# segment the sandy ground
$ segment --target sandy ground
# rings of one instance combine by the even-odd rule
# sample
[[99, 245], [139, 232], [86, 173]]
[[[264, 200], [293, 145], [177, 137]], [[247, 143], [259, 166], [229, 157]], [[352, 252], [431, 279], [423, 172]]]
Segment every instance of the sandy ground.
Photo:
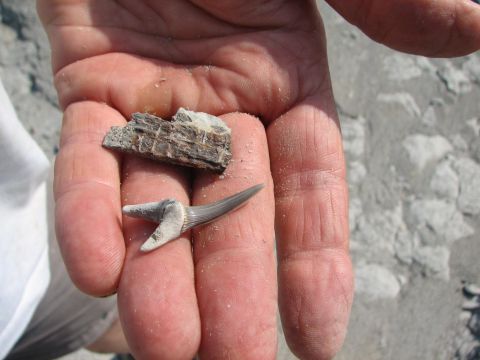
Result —
[[[478, 53], [467, 57], [443, 60], [404, 55], [374, 43], [321, 3], [328, 35], [330, 65], [348, 162], [351, 202], [350, 206], [351, 248], [356, 274], [356, 296], [346, 343], [337, 359], [388, 359], [403, 360], [480, 359], [480, 314], [462, 310], [462, 303], [469, 298], [462, 290], [464, 283], [480, 283], [479, 238], [480, 186], [480, 57]], [[51, 79], [48, 44], [35, 16], [33, 0], [23, 1], [6, 0], [0, 3], [0, 75], [25, 126], [51, 159], [56, 152], [61, 117]], [[62, 359], [108, 359], [112, 356], [98, 356], [82, 351]], [[285, 344], [281, 342], [278, 359], [293, 359]]]

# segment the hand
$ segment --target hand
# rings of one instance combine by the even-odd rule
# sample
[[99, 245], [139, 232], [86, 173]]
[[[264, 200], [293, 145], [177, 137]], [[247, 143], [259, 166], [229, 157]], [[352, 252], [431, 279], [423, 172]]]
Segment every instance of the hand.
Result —
[[333, 0], [326, 1], [350, 22], [358, 27], [374, 40], [401, 51], [432, 57], [444, 57], [461, 56], [480, 50], [480, 5], [471, 0], [440, 0], [436, 1], [426, 0], [357, 0], [351, 1]]
[[[117, 291], [120, 318], [133, 355], [140, 359], [192, 358], [197, 351], [205, 358], [274, 359], [276, 348], [277, 281], [274, 248], [274, 212], [277, 242], [280, 313], [286, 337], [293, 352], [305, 359], [329, 359], [338, 351], [344, 339], [353, 293], [351, 262], [348, 253], [347, 189], [340, 131], [328, 72], [323, 27], [313, 2], [269, 0], [121, 1], [39, 0], [38, 11], [49, 36], [56, 85], [64, 115], [60, 151], [56, 160], [55, 182], [57, 234], [68, 271], [79, 289], [99, 297]], [[133, 111], [150, 111], [162, 117], [170, 117], [180, 106], [221, 116], [232, 129], [234, 158], [224, 177], [196, 172], [110, 152], [100, 145], [111, 125], [122, 125]], [[220, 220], [184, 236], [146, 255], [138, 249], [156, 225], [121, 216], [121, 206], [175, 197], [185, 203], [205, 204], [262, 182], [268, 186], [241, 209]]]

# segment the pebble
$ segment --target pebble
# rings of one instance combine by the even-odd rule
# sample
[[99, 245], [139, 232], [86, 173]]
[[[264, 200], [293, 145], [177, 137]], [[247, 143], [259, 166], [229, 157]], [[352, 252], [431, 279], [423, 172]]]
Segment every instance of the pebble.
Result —
[[472, 159], [466, 157], [458, 159], [454, 162], [453, 166], [458, 173], [460, 184], [460, 191], [457, 204], [459, 208], [463, 213], [471, 215], [476, 215], [480, 213], [480, 165]]
[[463, 289], [465, 292], [471, 296], [480, 296], [480, 286], [479, 286], [475, 284], [466, 284]]
[[365, 126], [366, 121], [363, 117], [351, 118], [346, 118], [342, 119], [341, 124], [344, 151], [349, 155], [353, 157], [359, 157], [363, 155], [365, 148], [365, 139], [366, 135]]
[[406, 218], [411, 230], [420, 234], [421, 240], [424, 244], [439, 244], [443, 242], [451, 243], [459, 239], [474, 234], [474, 229], [466, 223], [462, 215], [457, 209], [454, 203], [441, 199], [418, 199], [411, 202], [408, 208]]
[[413, 258], [415, 262], [421, 265], [424, 275], [430, 277], [437, 278], [443, 280], [448, 281], [450, 277], [450, 271], [449, 264], [450, 252], [448, 248], [443, 246], [433, 247], [429, 246], [425, 246], [414, 249]]
[[466, 121], [467, 126], [470, 128], [477, 137], [480, 136], [480, 118], [476, 117], [475, 117]]
[[421, 119], [422, 123], [427, 126], [432, 127], [434, 127], [437, 123], [437, 119], [434, 107], [430, 105], [424, 113]]
[[437, 70], [437, 67], [432, 63], [430, 59], [425, 57], [419, 56], [416, 57], [416, 62], [419, 67], [420, 68], [425, 72], [431, 75], [435, 74]]
[[472, 80], [470, 81], [480, 82], [480, 59], [477, 54], [473, 54], [468, 57], [468, 58], [466, 62], [462, 65], [462, 69], [468, 74], [468, 77]]
[[430, 186], [434, 193], [440, 197], [453, 200], [457, 199], [459, 192], [459, 179], [457, 173], [452, 169], [450, 160], [446, 160], [439, 163], [435, 169], [433, 175], [431, 179]]
[[358, 232], [355, 237], [358, 242], [362, 244], [365, 250], [364, 255], [369, 254], [373, 256], [380, 256], [384, 257], [388, 254], [393, 256], [395, 252], [395, 243], [398, 232], [406, 231], [406, 227], [403, 221], [402, 214], [402, 208], [399, 204], [395, 209], [378, 212], [364, 216], [359, 216], [357, 223], [357, 228]]
[[388, 79], [395, 81], [402, 81], [414, 79], [420, 77], [422, 74], [422, 70], [417, 64], [413, 56], [396, 53], [386, 57], [383, 62], [383, 69], [387, 74]]
[[408, 93], [402, 92], [397, 93], [385, 94], [380, 94], [377, 96], [377, 100], [386, 103], [397, 104], [403, 107], [405, 111], [409, 114], [410, 117], [419, 118], [421, 115], [421, 111], [412, 95]]
[[472, 89], [472, 85], [469, 78], [465, 72], [455, 67], [452, 63], [447, 61], [444, 66], [437, 71], [437, 75], [442, 81], [445, 85], [448, 91], [456, 95], [464, 94], [470, 92]]
[[361, 200], [358, 198], [351, 198], [349, 202], [349, 225], [350, 231], [353, 231], [356, 227], [358, 218], [362, 213], [363, 212]]
[[461, 134], [453, 134], [451, 137], [451, 142], [455, 148], [461, 151], [467, 151], [468, 149], [468, 144]]
[[415, 246], [418, 246], [419, 241], [417, 234], [412, 234], [406, 231], [403, 231], [398, 234], [395, 239], [394, 248], [396, 258], [401, 262], [408, 265], [412, 264], [413, 258], [413, 254]]
[[444, 157], [445, 155], [453, 150], [452, 146], [446, 138], [438, 135], [428, 136], [421, 134], [414, 134], [405, 138], [402, 144], [407, 153], [410, 162], [420, 171], [424, 169], [427, 164], [437, 161]]
[[358, 161], [350, 161], [348, 165], [348, 173], [347, 171], [348, 179], [348, 183], [351, 184], [355, 185], [356, 184], [360, 184], [365, 177], [367, 173], [367, 171], [363, 163], [362, 163]]
[[365, 264], [356, 266], [355, 279], [355, 293], [366, 295], [370, 300], [387, 299], [395, 298], [399, 293], [401, 288], [400, 283], [396, 277], [385, 267], [375, 264]]
[[480, 309], [480, 302], [475, 299], [471, 299], [473, 300], [468, 300], [463, 303], [462, 305], [462, 309], [465, 310], [471, 311], [475, 310]]

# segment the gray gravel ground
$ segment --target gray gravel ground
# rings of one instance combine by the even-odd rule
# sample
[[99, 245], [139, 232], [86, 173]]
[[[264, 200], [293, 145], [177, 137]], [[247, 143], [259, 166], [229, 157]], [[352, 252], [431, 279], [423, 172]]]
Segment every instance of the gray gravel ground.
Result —
[[[356, 274], [356, 296], [346, 343], [337, 359], [387, 359], [404, 360], [480, 359], [480, 311], [461, 310], [464, 300], [480, 302], [480, 298], [462, 291], [464, 283], [480, 283], [480, 222], [480, 57], [478, 53], [466, 57], [451, 59], [430, 59], [402, 54], [372, 42], [326, 6], [321, 4], [328, 35], [330, 64], [348, 162], [351, 203], [350, 208], [351, 248]], [[51, 79], [48, 44], [36, 17], [33, 0], [24, 1], [0, 0], [0, 75], [25, 126], [51, 159], [57, 149], [61, 117]], [[96, 356], [87, 352], [79, 352], [62, 359], [107, 359], [111, 356]], [[294, 359], [282, 342], [278, 359]]]

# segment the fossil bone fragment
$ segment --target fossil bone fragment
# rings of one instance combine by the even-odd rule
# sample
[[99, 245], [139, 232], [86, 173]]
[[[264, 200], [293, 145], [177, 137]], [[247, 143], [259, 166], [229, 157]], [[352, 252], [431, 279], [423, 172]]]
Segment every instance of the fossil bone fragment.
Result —
[[157, 248], [163, 245], [169, 241], [177, 238], [184, 232], [193, 227], [211, 222], [239, 207], [263, 188], [265, 184], [258, 184], [238, 193], [218, 201], [209, 204], [197, 206], [185, 206], [175, 199], [167, 199], [160, 202], [156, 202], [134, 205], [127, 205], [123, 207], [122, 212], [128, 216], [145, 219], [159, 224], [151, 236], [145, 241], [141, 247], [141, 251], [147, 252]]
[[212, 115], [200, 112], [195, 112], [180, 108], [170, 122], [159, 117], [146, 113], [134, 113], [126, 126], [122, 127], [113, 126], [103, 140], [103, 146], [115, 150], [169, 163], [203, 169], [208, 169], [220, 173], [224, 171], [232, 157], [231, 150], [231, 131], [221, 119]]

